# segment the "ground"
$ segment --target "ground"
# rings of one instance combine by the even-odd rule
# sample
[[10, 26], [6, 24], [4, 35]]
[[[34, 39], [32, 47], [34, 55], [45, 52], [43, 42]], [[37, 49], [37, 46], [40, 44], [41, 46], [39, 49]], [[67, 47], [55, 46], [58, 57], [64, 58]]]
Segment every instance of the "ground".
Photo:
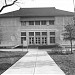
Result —
[[51, 54], [48, 50], [48, 53], [53, 59], [59, 67], [63, 70], [66, 75], [75, 75], [75, 51], [73, 51], [73, 54], [66, 54], [68, 55], [64, 54], [66, 55], [56, 54]]
[[0, 75], [6, 70], [10, 67], [17, 61], [27, 53], [28, 52], [23, 51], [25, 52], [19, 51], [13, 51], [15, 52], [7, 51], [0, 51]]

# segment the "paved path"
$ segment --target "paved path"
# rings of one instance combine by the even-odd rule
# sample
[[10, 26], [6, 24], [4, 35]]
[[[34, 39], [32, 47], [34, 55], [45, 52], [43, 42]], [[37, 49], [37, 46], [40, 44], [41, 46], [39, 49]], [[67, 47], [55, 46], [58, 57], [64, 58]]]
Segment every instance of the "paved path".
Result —
[[29, 52], [23, 57], [18, 61], [11, 67], [2, 74], [0, 75], [22, 75], [20, 74], [24, 75], [28, 75], [26, 74], [31, 75], [36, 75], [40, 74], [47, 75], [66, 75], [64, 73], [57, 65], [53, 60], [47, 53], [46, 51], [32, 50], [30, 51], [29, 49]]

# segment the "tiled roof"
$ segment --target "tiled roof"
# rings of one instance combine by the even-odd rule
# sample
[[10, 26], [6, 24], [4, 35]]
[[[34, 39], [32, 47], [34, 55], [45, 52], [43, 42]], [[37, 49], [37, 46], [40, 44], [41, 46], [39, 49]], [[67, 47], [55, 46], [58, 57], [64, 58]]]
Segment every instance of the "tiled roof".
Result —
[[23, 16], [28, 17], [32, 16], [30, 17], [34, 16], [33, 17], [39, 16], [37, 17], [42, 16], [73, 16], [74, 15], [73, 12], [70, 12], [57, 9], [54, 7], [48, 7], [44, 8], [20, 8], [19, 10], [7, 13], [3, 14], [0, 15], [0, 17], [25, 17]]

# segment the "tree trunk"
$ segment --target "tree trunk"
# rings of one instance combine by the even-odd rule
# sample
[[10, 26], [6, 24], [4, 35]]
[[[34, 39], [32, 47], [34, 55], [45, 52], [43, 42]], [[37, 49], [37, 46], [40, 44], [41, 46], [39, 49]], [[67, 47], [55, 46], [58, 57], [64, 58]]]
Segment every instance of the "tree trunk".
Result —
[[72, 40], [70, 40], [71, 46], [71, 55], [72, 53]]

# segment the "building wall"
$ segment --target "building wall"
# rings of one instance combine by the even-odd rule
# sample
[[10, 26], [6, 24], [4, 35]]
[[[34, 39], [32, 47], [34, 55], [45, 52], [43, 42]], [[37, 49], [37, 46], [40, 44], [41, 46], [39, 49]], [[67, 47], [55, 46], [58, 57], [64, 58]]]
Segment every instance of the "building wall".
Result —
[[[68, 23], [71, 24], [73, 23], [73, 17], [70, 16], [66, 17], [68, 16], [61, 16], [57, 17], [53, 17], [55, 18], [51, 17], [50, 18], [48, 17], [47, 17], [43, 18], [45, 17], [41, 18], [34, 18], [34, 20], [33, 19], [33, 18], [29, 20], [33, 21], [32, 20], [34, 21], [39, 20], [46, 19], [47, 21], [47, 25], [37, 25], [31, 26], [27, 23], [29, 22], [26, 22], [26, 26], [22, 26], [21, 29], [22, 31], [26, 30], [31, 31], [35, 31], [33, 30], [40, 31], [44, 30], [55, 31], [56, 33], [56, 43], [62, 44], [67, 42], [62, 41], [64, 40], [63, 39], [62, 33], [64, 29], [64, 26], [68, 24]], [[48, 20], [53, 20], [54, 18], [55, 22], [55, 25], [50, 25], [48, 24]], [[25, 19], [22, 20], [25, 21], [26, 21], [26, 17]], [[27, 19], [27, 21], [28, 21], [28, 20]]]
[[[25, 32], [34, 31], [43, 31], [41, 30], [45, 31], [43, 30], [48, 31], [48, 30], [51, 31], [55, 31], [56, 33], [56, 43], [62, 44], [63, 43], [62, 36], [61, 35], [64, 28], [64, 25], [68, 25], [67, 24], [72, 22], [72, 17], [66, 17], [68, 16], [64, 17], [61, 16], [57, 17], [43, 17], [37, 18], [39, 17], [33, 18], [25, 18], [21, 19], [23, 18], [17, 18], [19, 17], [15, 18], [11, 17], [13, 18], [0, 18], [0, 26], [1, 24], [0, 28], [2, 29], [2, 40], [1, 44], [5, 45], [3, 44], [8, 45], [16, 45], [21, 44], [21, 31], [27, 31]], [[32, 21], [37, 20], [45, 20], [46, 18], [47, 22], [47, 25], [42, 25], [38, 26], [40, 25], [34, 26], [29, 26], [28, 21], [34, 20]], [[48, 20], [50, 20], [53, 19], [55, 20], [55, 25], [50, 25], [48, 24]], [[27, 21], [26, 24], [26, 26], [21, 26], [21, 22], [19, 21]]]
[[0, 21], [0, 26], [1, 24], [0, 28], [2, 29], [2, 40], [1, 44], [4, 45], [14, 45], [20, 43], [20, 25], [21, 27], [20, 23], [20, 19], [18, 18], [1, 18]]
[[[73, 18], [72, 16], [67, 16], [63, 17], [56, 17], [56, 24], [59, 31], [57, 36], [59, 36], [58, 38], [60, 38], [57, 40], [60, 40], [60, 44], [65, 45], [70, 45], [70, 42], [68, 41], [64, 41], [63, 38], [62, 34], [64, 30], [64, 27], [69, 24], [73, 25], [72, 24], [74, 23]], [[60, 34], [61, 35], [59, 35], [59, 34]], [[73, 44], [74, 44], [74, 43], [73, 42]]]

